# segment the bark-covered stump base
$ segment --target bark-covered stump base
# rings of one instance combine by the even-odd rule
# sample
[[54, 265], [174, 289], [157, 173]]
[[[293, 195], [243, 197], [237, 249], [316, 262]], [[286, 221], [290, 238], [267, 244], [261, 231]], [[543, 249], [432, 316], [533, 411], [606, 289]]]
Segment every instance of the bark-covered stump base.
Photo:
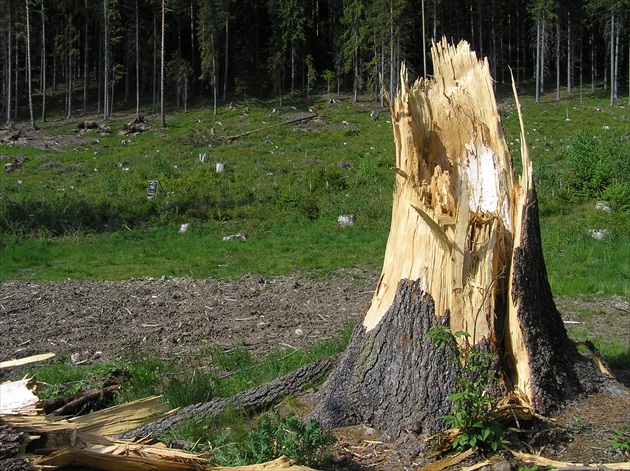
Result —
[[408, 430], [417, 434], [437, 430], [443, 427], [442, 416], [450, 412], [450, 405], [445, 398], [455, 391], [458, 367], [452, 360], [454, 353], [451, 348], [437, 347], [425, 336], [429, 329], [439, 323], [448, 326], [448, 317], [438, 319], [435, 314], [433, 301], [420, 287], [418, 282], [401, 280], [394, 303], [379, 325], [367, 333], [361, 323], [356, 328], [347, 349], [338, 366], [330, 376], [323, 392], [324, 399], [317, 405], [311, 417], [329, 428], [361, 423], [376, 424], [382, 433], [382, 439], [389, 441], [396, 439], [402, 431]]

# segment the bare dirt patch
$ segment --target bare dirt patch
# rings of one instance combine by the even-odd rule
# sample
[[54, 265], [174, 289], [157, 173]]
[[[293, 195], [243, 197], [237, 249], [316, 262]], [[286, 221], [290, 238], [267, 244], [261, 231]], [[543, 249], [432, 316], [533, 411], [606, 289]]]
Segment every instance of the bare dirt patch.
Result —
[[[227, 350], [242, 345], [256, 355], [265, 355], [282, 349], [303, 348], [339, 334], [348, 323], [355, 324], [369, 302], [379, 274], [375, 271], [355, 269], [338, 271], [321, 276], [299, 274], [267, 279], [253, 274], [229, 281], [163, 278], [159, 279], [144, 278], [122, 281], [99, 281], [31, 282], [7, 281], [0, 283], [0, 361], [50, 351], [73, 362], [113, 361], [153, 356], [175, 358], [213, 346]], [[556, 423], [522, 424], [522, 431], [516, 433], [524, 448], [549, 458], [578, 463], [600, 463], [628, 461], [629, 457], [614, 450], [611, 445], [612, 433], [630, 423], [630, 395], [619, 397], [595, 395], [568, 405], [553, 418]], [[414, 454], [414, 447], [405, 442], [390, 444], [379, 442], [379, 432], [365, 425], [335, 430], [339, 440], [333, 452], [336, 468], [389, 470], [415, 468], [428, 460]], [[584, 301], [560, 298], [557, 303], [565, 319], [581, 324], [568, 324], [600, 336], [613, 334], [620, 339], [629, 338], [630, 327], [627, 298], [595, 298]], [[304, 397], [301, 415], [306, 415], [317, 396], [316, 391]], [[614, 371], [628, 387], [629, 370], [618, 369]], [[502, 468], [503, 458], [495, 457], [493, 467]], [[482, 459], [477, 455], [462, 465], [471, 464]], [[523, 464], [509, 459], [509, 465], [515, 468]]]
[[354, 323], [365, 308], [376, 282], [377, 273], [365, 270], [343, 270], [324, 277], [313, 277], [303, 274], [267, 279], [252, 274], [230, 281], [163, 278], [159, 279], [144, 278], [121, 281], [99, 281], [31, 282], [7, 281], [0, 284], [0, 360], [49, 351], [72, 358], [75, 362], [85, 360], [117, 360], [139, 355], [175, 356], [213, 346], [225, 349], [243, 346], [257, 355], [264, 355], [287, 348], [303, 348], [338, 335], [349, 322]]

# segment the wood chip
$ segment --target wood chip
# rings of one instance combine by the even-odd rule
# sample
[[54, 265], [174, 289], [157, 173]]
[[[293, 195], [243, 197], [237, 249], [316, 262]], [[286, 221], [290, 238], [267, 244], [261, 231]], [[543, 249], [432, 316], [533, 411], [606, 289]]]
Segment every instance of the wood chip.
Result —
[[418, 471], [440, 471], [451, 466], [453, 466], [463, 461], [475, 453], [478, 447], [473, 447], [463, 452], [453, 456], [446, 457], [442, 459], [430, 464], [420, 468]]
[[[541, 456], [519, 452], [514, 450], [508, 449], [514, 457], [524, 462], [535, 464], [539, 466], [550, 466], [556, 469], [569, 468], [583, 467], [583, 464], [558, 461], [546, 458]], [[588, 464], [587, 467], [603, 469], [601, 467], [607, 468], [613, 470], [630, 470], [630, 461], [625, 461], [627, 462], [596, 464]]]
[[44, 361], [49, 359], [55, 357], [55, 353], [45, 353], [31, 356], [23, 358], [0, 362], [0, 370], [6, 369], [13, 368], [36, 362]]

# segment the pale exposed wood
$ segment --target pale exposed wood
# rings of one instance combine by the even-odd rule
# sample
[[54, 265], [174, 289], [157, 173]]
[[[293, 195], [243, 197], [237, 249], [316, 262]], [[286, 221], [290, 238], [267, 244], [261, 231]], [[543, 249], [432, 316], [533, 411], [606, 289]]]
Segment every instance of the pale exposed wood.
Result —
[[600, 353], [595, 347], [593, 343], [589, 341], [582, 341], [576, 342], [576, 346], [577, 345], [583, 346], [589, 350], [587, 356], [595, 365], [599, 371], [612, 378], [614, 378], [614, 376], [603, 358]]
[[497, 399], [510, 398], [497, 419], [519, 420], [549, 412], [584, 393], [605, 392], [616, 394], [623, 388], [602, 374], [579, 353], [569, 337], [553, 300], [543, 256], [537, 200], [518, 96], [515, 101], [521, 127], [522, 174], [516, 177], [497, 107], [488, 62], [478, 60], [465, 41], [453, 46], [444, 41], [433, 45], [434, 78], [408, 85], [406, 69], [401, 68], [402, 85], [390, 107], [396, 151], [392, 220], [381, 274], [368, 308], [337, 368], [331, 374], [312, 416], [329, 428], [366, 422], [376, 426], [387, 440], [396, 440], [404, 429], [424, 433], [446, 427], [441, 417], [452, 413], [453, 406], [447, 399], [465, 372], [465, 358], [458, 365], [448, 360], [457, 355], [455, 343], [439, 348], [426, 337], [434, 327], [448, 327], [451, 332], [466, 331], [470, 336], [454, 336], [461, 352], [472, 347], [491, 354], [495, 380], [487, 385], [487, 393]]
[[[479, 61], [464, 41], [456, 47], [443, 42], [433, 46], [436, 80], [419, 80], [410, 88], [406, 85], [406, 72], [403, 67], [403, 87], [392, 106], [393, 127], [396, 146], [396, 180], [392, 221], [381, 278], [363, 322], [369, 332], [392, 305], [398, 282], [402, 279], [420, 280], [424, 289], [435, 300], [435, 313], [440, 316], [449, 310], [451, 331], [465, 331], [471, 334], [473, 342], [495, 335], [497, 295], [512, 286], [511, 262], [513, 249], [520, 244], [524, 207], [531, 201], [533, 188], [531, 165], [523, 132], [521, 140], [524, 173], [518, 182], [514, 179], [510, 155], [497, 109], [487, 61]], [[517, 319], [518, 299], [507, 292], [508, 306], [505, 321], [507, 354], [515, 364], [510, 373], [517, 390], [532, 396], [528, 355], [524, 348], [520, 324]]]
[[43, 354], [40, 354], [18, 359], [11, 360], [0, 362], [0, 370], [18, 367], [21, 366], [33, 363], [47, 360], [55, 357], [55, 353], [47, 353]]
[[197, 470], [204, 469], [198, 464], [168, 460], [163, 457], [157, 459], [153, 457], [149, 458], [137, 456], [119, 455], [101, 453], [97, 451], [72, 448], [57, 451], [46, 457], [37, 460], [33, 463], [38, 466], [44, 466], [50, 469], [66, 466], [73, 466], [78, 467], [83, 466], [98, 470], [109, 471], [118, 471], [122, 470], [131, 471], [164, 471]]
[[419, 80], [409, 89], [404, 67], [402, 73], [403, 87], [392, 106], [393, 127], [396, 146], [396, 178], [392, 223], [385, 256], [383, 274], [363, 322], [368, 331], [376, 325], [391, 306], [399, 279], [421, 280], [425, 289], [435, 301], [438, 316], [450, 309], [453, 331], [465, 330], [479, 340], [493, 330], [493, 321], [495, 278], [506, 268], [501, 259], [505, 248], [503, 233], [512, 229], [511, 196], [515, 183], [512, 178], [510, 155], [497, 112], [487, 61], [480, 62], [464, 42], [455, 47], [444, 42], [434, 45], [435, 74], [440, 80]]
[[455, 465], [463, 461], [474, 454], [478, 448], [474, 447], [453, 456], [449, 456], [425, 466], [418, 469], [418, 471], [440, 471], [444, 469]]
[[[295, 465], [292, 461], [285, 457], [266, 463], [232, 468], [210, 466], [205, 457], [189, 452], [168, 448], [162, 443], [144, 438], [129, 440], [114, 439], [113, 436], [124, 432], [158, 416], [163, 416], [168, 409], [167, 405], [159, 402], [159, 397], [155, 396], [69, 420], [40, 415], [20, 416], [1, 415], [0, 420], [15, 430], [28, 433], [32, 437], [36, 436], [44, 437], [43, 448], [53, 452], [44, 457], [35, 457], [33, 464], [44, 469], [55, 469], [66, 466], [85, 467], [91, 469], [107, 471], [118, 471], [123, 469], [129, 471], [212, 470], [273, 471], [278, 470], [301, 471], [309, 471], [310, 468]], [[33, 455], [21, 455], [21, 457], [33, 459]]]
[[5, 415], [34, 415], [38, 413], [37, 406], [39, 402], [39, 397], [35, 395], [34, 391], [36, 387], [33, 378], [24, 378], [21, 380], [7, 382], [0, 384], [0, 414]]
[[[524, 462], [535, 464], [541, 466], [550, 466], [557, 469], [568, 468], [572, 468], [572, 469], [584, 467], [583, 464], [577, 463], [558, 461], [542, 457], [542, 456], [523, 453], [509, 449], [513, 456]], [[619, 462], [615, 463], [608, 463], [588, 464], [586, 467], [597, 469], [626, 470], [630, 470], [630, 462]]]
[[115, 406], [87, 415], [77, 417], [69, 420], [70, 423], [75, 425], [81, 432], [110, 436], [120, 435], [175, 412], [178, 409], [170, 410], [167, 403], [160, 402], [161, 396], [153, 396], [146, 398]]
[[[515, 391], [521, 391], [528, 398], [532, 397], [532, 386], [529, 354], [526, 349], [523, 334], [518, 316], [520, 298], [511, 292], [508, 296], [508, 304], [505, 319], [505, 344], [507, 357], [513, 361], [513, 365], [510, 365], [509, 371]], [[519, 247], [523, 239], [523, 222], [525, 215], [525, 206], [530, 203], [533, 198], [533, 170], [526, 139], [526, 134], [515, 82], [512, 75], [512, 84], [520, 126], [520, 142], [523, 173], [519, 180], [519, 185], [515, 185], [513, 215], [515, 227], [512, 233], [514, 248]], [[514, 271], [510, 269], [508, 286], [512, 287], [514, 283]], [[512, 249], [511, 259], [515, 253]]]
[[215, 467], [210, 469], [213, 471], [266, 471], [287, 470], [296, 471], [312, 471], [312, 468], [293, 464], [295, 463], [285, 456], [281, 457], [272, 461], [264, 463], [245, 466], [227, 467]]
[[[396, 150], [396, 177], [391, 228], [381, 277], [363, 322], [367, 331], [373, 329], [392, 305], [400, 279], [420, 280], [422, 288], [434, 299], [436, 316], [450, 312], [450, 330], [469, 332], [473, 343], [485, 338], [499, 338], [504, 334], [496, 332], [497, 312], [504, 308], [497, 305], [499, 294], [507, 301], [507, 312], [498, 314], [504, 322], [506, 356], [513, 364], [509, 371], [511, 383], [528, 398], [532, 396], [529, 360], [518, 319], [519, 297], [512, 294], [512, 262], [514, 251], [522, 242], [524, 208], [534, 200], [532, 168], [521, 123], [521, 152], [524, 172], [517, 182], [513, 173], [510, 153], [499, 117], [487, 60], [479, 61], [464, 41], [453, 47], [444, 40], [432, 48], [436, 80], [418, 80], [411, 88], [406, 85], [406, 70], [402, 70], [402, 88], [391, 108]], [[462, 346], [467, 340], [462, 337], [458, 340]]]
[[[22, 454], [17, 457], [29, 459], [41, 469], [55, 469], [66, 466], [85, 467], [96, 470], [111, 471], [126, 470], [130, 471], [209, 470], [231, 469], [247, 471], [267, 471], [284, 470], [307, 471], [311, 468], [296, 465], [285, 456], [267, 463], [233, 468], [211, 467], [204, 456], [180, 450], [168, 448], [163, 444], [148, 437], [125, 440], [113, 438], [171, 414], [167, 404], [160, 402], [160, 396], [151, 397], [112, 407], [90, 414], [70, 419], [43, 415], [41, 409], [35, 408], [40, 399], [32, 392], [35, 383], [26, 378], [20, 382], [4, 383], [0, 398], [4, 400], [0, 422], [19, 432], [23, 432], [32, 438], [40, 438], [38, 443], [45, 457]], [[22, 396], [27, 396], [27, 400], [21, 400]]]
[[[211, 471], [313, 471], [308, 467], [295, 465], [293, 461], [284, 456], [269, 462], [245, 466], [227, 467], [216, 467], [205, 464], [201, 461], [192, 458], [196, 455], [165, 449], [154, 448], [149, 456], [134, 455], [118, 449], [113, 452], [79, 449], [75, 448], [60, 450], [48, 456], [34, 461], [35, 465], [55, 468], [65, 466], [85, 466], [93, 469], [107, 471], [119, 471], [123, 469], [127, 471], [178, 471], [191, 470], [198, 471], [202, 470]], [[147, 447], [143, 447], [143, 453], [147, 452]]]
[[492, 463], [488, 460], [484, 460], [473, 465], [467, 467], [461, 468], [461, 470], [459, 471], [475, 471], [484, 467]]

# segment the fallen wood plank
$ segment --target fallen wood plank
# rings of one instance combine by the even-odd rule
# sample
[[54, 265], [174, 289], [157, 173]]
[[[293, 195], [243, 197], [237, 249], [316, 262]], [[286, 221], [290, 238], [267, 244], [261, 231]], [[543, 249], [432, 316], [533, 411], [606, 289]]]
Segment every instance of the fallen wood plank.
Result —
[[231, 467], [213, 467], [208, 469], [211, 471], [273, 471], [280, 470], [303, 471], [313, 471], [312, 468], [294, 464], [294, 462], [285, 456], [282, 456], [275, 460], [263, 463], [251, 465]]
[[92, 450], [86, 450], [73, 448], [59, 450], [46, 457], [38, 459], [33, 463], [37, 466], [56, 467], [65, 467], [70, 466], [79, 467], [83, 466], [93, 469], [107, 471], [118, 471], [122, 470], [131, 471], [163, 471], [196, 470], [205, 469], [198, 463], [179, 462], [169, 460], [122, 455], [105, 454]]
[[455, 465], [463, 461], [475, 453], [478, 447], [473, 447], [463, 452], [453, 456], [446, 457], [442, 459], [420, 468], [418, 471], [440, 471], [444, 469]]
[[491, 464], [490, 460], [485, 460], [475, 464], [461, 469], [460, 471], [475, 471], [488, 465]]
[[56, 356], [56, 353], [47, 353], [43, 354], [40, 354], [18, 359], [16, 359], [0, 362], [0, 370], [8, 369], [17, 367], [36, 362], [44, 361]]
[[108, 436], [123, 434], [176, 411], [177, 410], [169, 410], [168, 404], [159, 402], [160, 396], [154, 396], [111, 407], [91, 414], [68, 419], [60, 417], [39, 415], [2, 415], [2, 421], [5, 422], [17, 431], [40, 433], [47, 433], [69, 429], [85, 434]]
[[250, 135], [262, 131], [274, 128], [279, 126], [295, 124], [313, 119], [319, 116], [317, 114], [313, 114], [280, 123], [278, 123], [259, 128], [235, 135], [225, 137], [224, 139], [229, 142], [245, 136]]
[[284, 456], [272, 461], [253, 465], [230, 467], [213, 467], [196, 463], [187, 463], [172, 461], [158, 461], [139, 457], [119, 455], [107, 455], [92, 451], [72, 449], [56, 452], [49, 456], [35, 461], [34, 465], [51, 467], [74, 466], [84, 466], [101, 471], [119, 471], [123, 469], [127, 471], [170, 471], [191, 470], [198, 471], [202, 470], [211, 471], [315, 471], [310, 468], [303, 466], [295, 465], [293, 461]]
[[168, 404], [160, 402], [161, 396], [153, 396], [131, 402], [111, 407], [88, 415], [71, 418], [68, 422], [76, 425], [78, 430], [82, 432], [107, 436], [111, 436], [120, 435], [143, 426], [156, 420], [166, 417], [170, 414], [173, 414], [177, 409], [169, 410]]

